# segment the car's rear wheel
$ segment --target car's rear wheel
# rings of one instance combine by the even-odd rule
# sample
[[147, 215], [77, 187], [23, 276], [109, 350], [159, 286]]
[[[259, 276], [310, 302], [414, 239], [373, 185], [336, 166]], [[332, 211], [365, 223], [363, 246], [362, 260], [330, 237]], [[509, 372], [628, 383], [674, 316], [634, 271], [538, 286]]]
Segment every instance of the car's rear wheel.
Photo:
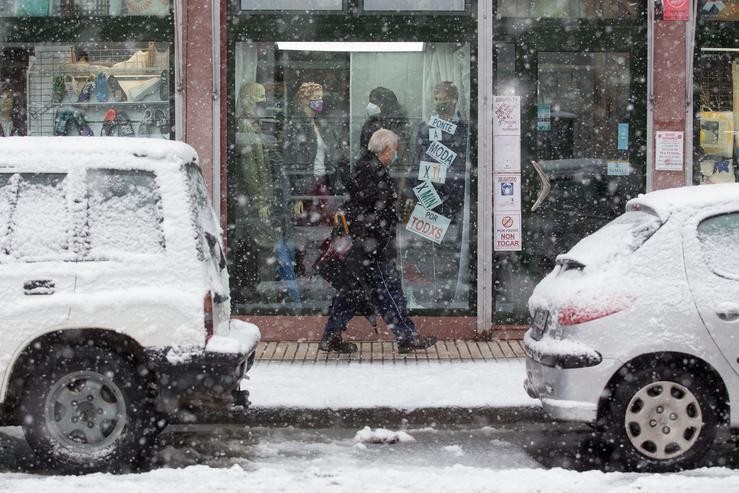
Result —
[[718, 386], [691, 363], [662, 361], [653, 367], [639, 369], [629, 368], [625, 376], [613, 389], [606, 424], [608, 434], [616, 446], [614, 452], [628, 468], [658, 472], [679, 470], [695, 467], [714, 442], [720, 421], [718, 415], [719, 403]]
[[138, 374], [136, 362], [132, 356], [117, 354], [107, 347], [81, 346], [55, 346], [38, 361], [24, 390], [21, 405], [24, 433], [29, 444], [41, 461], [41, 466], [56, 470], [74, 473], [125, 470], [136, 466], [144, 455], [157, 431], [153, 403], [148, 391], [146, 380]]

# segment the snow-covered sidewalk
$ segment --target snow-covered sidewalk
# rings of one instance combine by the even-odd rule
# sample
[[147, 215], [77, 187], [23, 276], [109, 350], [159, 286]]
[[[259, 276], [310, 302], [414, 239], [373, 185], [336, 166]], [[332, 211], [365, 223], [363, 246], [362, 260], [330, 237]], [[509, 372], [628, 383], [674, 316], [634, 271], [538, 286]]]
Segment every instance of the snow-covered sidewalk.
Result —
[[323, 364], [257, 363], [249, 373], [250, 377], [244, 384], [250, 392], [253, 406], [259, 408], [343, 409], [380, 407], [410, 410], [425, 408], [456, 407], [470, 408], [483, 407], [507, 408], [540, 406], [539, 401], [531, 399], [524, 390], [525, 364], [521, 358], [499, 361], [449, 362], [429, 362], [369, 364]]

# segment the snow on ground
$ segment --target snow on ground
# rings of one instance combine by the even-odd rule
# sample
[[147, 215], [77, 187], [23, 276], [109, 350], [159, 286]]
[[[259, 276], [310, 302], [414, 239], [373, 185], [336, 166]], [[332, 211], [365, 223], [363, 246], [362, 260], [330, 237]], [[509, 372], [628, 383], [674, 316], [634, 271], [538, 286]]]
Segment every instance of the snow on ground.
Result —
[[406, 364], [402, 362], [378, 364], [352, 363], [322, 364], [257, 363], [249, 373], [250, 378], [243, 386], [250, 391], [253, 406], [262, 408], [283, 407], [314, 409], [328, 409], [385, 407], [404, 409], [412, 409], [432, 407], [501, 407], [540, 406], [539, 400], [530, 399], [523, 388], [525, 365], [522, 359], [493, 362], [415, 362]]
[[606, 473], [597, 471], [577, 472], [562, 470], [518, 469], [494, 470], [456, 465], [439, 468], [409, 467], [386, 468], [364, 467], [351, 468], [307, 466], [301, 471], [288, 471], [279, 467], [265, 467], [255, 470], [244, 470], [239, 464], [227, 469], [216, 469], [205, 466], [193, 466], [182, 469], [161, 469], [146, 474], [115, 476], [98, 474], [81, 477], [37, 477], [24, 474], [0, 474], [0, 490], [15, 493], [34, 493], [41, 491], [59, 493], [104, 492], [109, 493], [155, 492], [159, 493], [240, 492], [351, 492], [368, 491], [397, 492], [451, 492], [466, 491], [489, 492], [580, 492], [584, 491], [627, 492], [714, 493], [720, 491], [739, 491], [739, 476], [733, 471], [721, 468], [704, 469], [679, 474], [661, 475]]

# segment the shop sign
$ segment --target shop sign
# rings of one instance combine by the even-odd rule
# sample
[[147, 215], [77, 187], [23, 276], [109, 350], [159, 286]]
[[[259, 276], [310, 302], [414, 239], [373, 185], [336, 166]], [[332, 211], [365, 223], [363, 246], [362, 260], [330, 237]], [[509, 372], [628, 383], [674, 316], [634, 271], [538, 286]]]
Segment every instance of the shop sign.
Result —
[[501, 172], [508, 173], [513, 172], [520, 173], [521, 169], [521, 158], [520, 137], [516, 135], [497, 135], [493, 137], [493, 169], [494, 173]]
[[431, 210], [443, 202], [434, 187], [431, 181], [422, 181], [419, 185], [415, 186], [413, 190], [420, 204], [424, 206], [427, 210]]
[[551, 106], [548, 104], [537, 104], [537, 131], [551, 131]]
[[494, 96], [493, 105], [493, 135], [520, 135], [521, 128], [520, 105], [520, 96]]
[[425, 209], [422, 205], [417, 204], [414, 209], [406, 225], [407, 230], [440, 245], [446, 233], [450, 223], [450, 219], [433, 212]]
[[446, 180], [448, 166], [440, 163], [425, 161], [420, 161], [418, 176], [418, 181], [430, 181], [434, 183], [444, 184]]
[[684, 133], [681, 131], [658, 131], [656, 134], [656, 150], [655, 169], [659, 171], [683, 171], [684, 138]]
[[607, 176], [628, 176], [630, 173], [630, 163], [627, 161], [608, 161], [607, 166]]
[[426, 154], [427, 154], [435, 159], [439, 162], [448, 166], [451, 166], [458, 154], [453, 151], [440, 142], [438, 141], [433, 141], [426, 150]]
[[433, 128], [436, 128], [453, 136], [456, 132], [457, 126], [453, 123], [440, 118], [437, 116], [431, 116], [428, 125]]
[[628, 150], [629, 132], [629, 123], [618, 123], [617, 142], [617, 150]]
[[689, 17], [689, 8], [690, 2], [687, 0], [663, 0], [663, 21], [687, 21]]
[[494, 215], [494, 221], [495, 225], [494, 232], [494, 251], [522, 251], [521, 217], [521, 213], [503, 213]]
[[494, 199], [493, 203], [495, 212], [500, 212], [507, 211], [520, 213], [521, 207], [521, 178], [520, 174], [495, 174], [493, 179], [494, 183]]

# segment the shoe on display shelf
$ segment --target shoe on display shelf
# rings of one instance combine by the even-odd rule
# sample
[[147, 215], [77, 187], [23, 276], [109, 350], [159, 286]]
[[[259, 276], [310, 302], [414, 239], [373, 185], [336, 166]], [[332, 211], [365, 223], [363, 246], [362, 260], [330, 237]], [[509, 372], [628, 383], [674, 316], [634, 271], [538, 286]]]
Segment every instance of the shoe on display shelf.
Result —
[[117, 125], [117, 114], [115, 108], [111, 108], [106, 111], [103, 119], [103, 123], [100, 136], [113, 136]]
[[127, 114], [123, 111], [118, 110], [117, 114], [116, 121], [118, 129], [118, 136], [125, 137], [135, 137], [135, 132], [133, 126], [130, 119]]
[[128, 100], [126, 93], [121, 86], [119, 80], [112, 74], [108, 76], [107, 81], [109, 97], [110, 97], [112, 101], [119, 102], [124, 102]]
[[95, 85], [96, 77], [91, 74], [88, 78], [79, 94], [78, 102], [89, 102], [91, 98], [92, 94], [95, 90]]
[[103, 72], [99, 72], [96, 77], [95, 88], [96, 97], [97, 101], [102, 102], [107, 101], [108, 97], [108, 90], [107, 75]]

